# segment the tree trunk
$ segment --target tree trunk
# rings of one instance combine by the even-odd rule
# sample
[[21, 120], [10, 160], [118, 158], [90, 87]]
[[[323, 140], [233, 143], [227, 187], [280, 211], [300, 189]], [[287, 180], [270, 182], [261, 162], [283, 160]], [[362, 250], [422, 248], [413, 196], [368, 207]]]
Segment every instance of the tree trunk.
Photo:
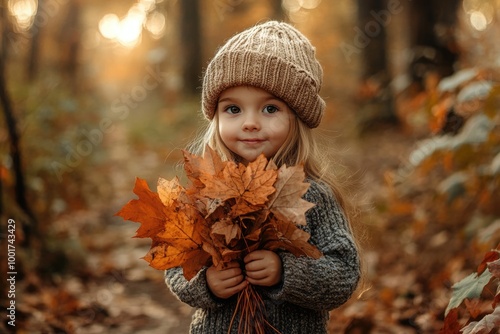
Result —
[[199, 77], [200, 78], [202, 69], [201, 50], [201, 35], [199, 4], [199, 0], [182, 0], [180, 3], [181, 10], [180, 21], [180, 34], [182, 50], [182, 57], [183, 61], [182, 68], [182, 73], [184, 88], [184, 92], [190, 95], [194, 95], [199, 94], [198, 88], [200, 85]]
[[374, 76], [381, 77], [381, 81], [387, 81], [388, 77], [387, 54], [387, 42], [386, 29], [385, 25], [379, 23], [375, 18], [374, 14], [386, 10], [386, 5], [384, 0], [357, 0], [358, 12], [358, 19], [359, 27], [364, 36], [369, 40], [364, 48], [362, 53], [363, 79], [371, 78]]
[[272, 11], [272, 17], [274, 20], [281, 21], [286, 21], [287, 19], [282, 6], [282, 0], [273, 0], [271, 1]]
[[409, 72], [413, 82], [419, 84], [422, 90], [424, 83], [426, 73], [433, 72], [442, 77], [450, 75], [454, 72], [454, 65], [458, 58], [453, 29], [457, 19], [457, 11], [461, 0], [446, 0], [442, 1], [422, 0], [410, 2], [410, 39], [412, 55], [412, 60], [409, 65]]
[[69, 0], [67, 11], [61, 27], [59, 38], [61, 66], [61, 70], [74, 92], [78, 90], [80, 81], [78, 77], [79, 71], [79, 53], [81, 44], [80, 15], [81, 12], [79, 0]]
[[39, 18], [42, 12], [40, 9], [43, 8], [44, 0], [38, 0], [37, 5], [37, 9], [36, 14], [34, 19], [34, 23], [30, 29], [31, 41], [30, 49], [28, 56], [27, 77], [29, 81], [33, 81], [36, 77], [38, 70], [39, 54], [40, 46], [39, 48], [40, 34], [41, 26], [36, 22], [39, 22]]
[[2, 27], [1, 41], [0, 68], [0, 103], [4, 115], [9, 141], [9, 151], [12, 161], [12, 168], [15, 180], [15, 200], [19, 207], [26, 215], [27, 221], [21, 225], [25, 239], [23, 244], [28, 245], [36, 229], [36, 219], [28, 203], [23, 168], [22, 157], [20, 147], [20, 138], [18, 133], [17, 124], [10, 96], [7, 89], [6, 76], [5, 70], [8, 52], [8, 42], [7, 37], [10, 31], [9, 20], [6, 11], [6, 7], [0, 5], [0, 20]]
[[391, 79], [389, 71], [387, 52], [387, 38], [386, 29], [391, 19], [385, 0], [357, 0], [358, 12], [358, 25], [356, 30], [358, 46], [361, 50], [361, 60], [362, 72], [361, 79], [363, 88], [371, 88], [363, 90], [368, 94], [363, 96], [365, 100], [362, 104], [358, 118], [360, 127], [362, 131], [367, 130], [378, 124], [383, 123], [395, 124], [397, 121], [392, 92], [390, 88], [390, 83]]

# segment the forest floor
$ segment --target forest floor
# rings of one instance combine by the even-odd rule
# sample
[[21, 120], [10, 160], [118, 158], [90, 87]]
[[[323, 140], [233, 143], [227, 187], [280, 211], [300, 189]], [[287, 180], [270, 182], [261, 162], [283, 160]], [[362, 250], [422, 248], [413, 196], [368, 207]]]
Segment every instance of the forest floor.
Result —
[[[188, 333], [191, 311], [190, 307], [180, 302], [170, 293], [163, 280], [162, 272], [152, 269], [141, 257], [147, 253], [150, 245], [149, 240], [132, 238], [138, 226], [113, 216], [126, 202], [134, 197], [132, 190], [134, 177], [147, 175], [162, 176], [167, 168], [158, 155], [144, 150], [136, 159], [127, 159], [131, 153], [126, 144], [125, 133], [118, 129], [113, 132], [115, 145], [110, 155], [112, 168], [108, 179], [115, 191], [113, 201], [96, 203], [91, 210], [73, 213], [54, 223], [68, 230], [68, 235], [75, 237], [78, 242], [71, 256], [73, 263], [85, 259], [86, 265], [79, 269], [77, 264], [70, 276], [61, 276], [57, 285], [47, 287], [34, 276], [27, 275], [20, 288], [28, 293], [20, 300], [18, 310], [21, 315], [17, 333], [62, 333], [171, 334]], [[341, 159], [353, 175], [350, 181], [354, 188], [354, 196], [361, 209], [361, 226], [365, 279], [359, 290], [347, 304], [332, 313], [330, 325], [331, 333], [435, 333], [442, 324], [436, 320], [438, 315], [424, 296], [416, 306], [414, 296], [409, 300], [406, 296], [416, 292], [410, 286], [415, 283], [417, 267], [409, 268], [402, 250], [406, 246], [400, 228], [392, 228], [386, 218], [373, 209], [377, 202], [387, 194], [383, 173], [399, 167], [415, 144], [415, 138], [394, 126], [384, 126], [360, 135], [355, 130], [341, 131], [352, 128], [352, 119], [345, 119], [333, 128], [333, 132], [338, 134], [335, 140], [340, 149]], [[445, 295], [436, 307], [446, 306], [447, 300]]]

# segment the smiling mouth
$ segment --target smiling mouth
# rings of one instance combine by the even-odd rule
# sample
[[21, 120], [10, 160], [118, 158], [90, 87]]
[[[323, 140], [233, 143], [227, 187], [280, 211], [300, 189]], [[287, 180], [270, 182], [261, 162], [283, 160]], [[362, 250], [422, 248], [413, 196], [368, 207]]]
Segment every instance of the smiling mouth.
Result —
[[248, 144], [256, 144], [264, 142], [264, 140], [258, 139], [244, 139], [242, 140], [241, 141]]

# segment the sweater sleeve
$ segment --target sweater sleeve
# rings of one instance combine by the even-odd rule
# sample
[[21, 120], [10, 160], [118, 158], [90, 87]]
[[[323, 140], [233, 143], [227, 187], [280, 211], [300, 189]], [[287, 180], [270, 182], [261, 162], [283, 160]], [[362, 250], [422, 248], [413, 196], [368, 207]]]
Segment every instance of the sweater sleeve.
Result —
[[191, 306], [191, 307], [208, 309], [211, 308], [215, 308], [223, 305], [223, 302], [213, 295], [209, 289], [206, 280], [206, 267], [200, 270], [195, 277], [188, 281], [184, 276], [182, 267], [176, 267], [165, 271], [165, 281], [170, 290], [176, 295], [179, 300]]
[[338, 307], [347, 301], [355, 290], [360, 277], [360, 265], [358, 252], [343, 212], [330, 190], [326, 189], [317, 183], [312, 182], [310, 187], [304, 198], [316, 205], [306, 213], [307, 225], [304, 229], [311, 235], [310, 242], [318, 248], [323, 254], [322, 258], [316, 259], [305, 257], [297, 257], [287, 252], [280, 253], [283, 265], [283, 276], [282, 283], [277, 286], [267, 290], [268, 296], [278, 302], [288, 302], [306, 308], [318, 310], [329, 310]]

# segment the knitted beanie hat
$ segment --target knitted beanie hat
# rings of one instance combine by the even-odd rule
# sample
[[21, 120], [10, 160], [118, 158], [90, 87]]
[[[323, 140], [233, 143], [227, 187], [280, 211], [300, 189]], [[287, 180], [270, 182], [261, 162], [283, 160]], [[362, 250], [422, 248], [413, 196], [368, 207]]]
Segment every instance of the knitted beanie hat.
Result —
[[246, 30], [232, 37], [218, 51], [206, 69], [203, 81], [202, 96], [202, 111], [207, 119], [213, 119], [220, 94], [226, 89], [236, 86], [245, 85], [257, 87], [265, 90], [286, 102], [296, 113], [301, 120], [310, 128], [314, 128], [319, 125], [325, 109], [325, 101], [319, 96], [323, 72], [320, 64], [315, 57], [315, 49], [304, 35], [289, 24], [273, 21], [269, 21]]

